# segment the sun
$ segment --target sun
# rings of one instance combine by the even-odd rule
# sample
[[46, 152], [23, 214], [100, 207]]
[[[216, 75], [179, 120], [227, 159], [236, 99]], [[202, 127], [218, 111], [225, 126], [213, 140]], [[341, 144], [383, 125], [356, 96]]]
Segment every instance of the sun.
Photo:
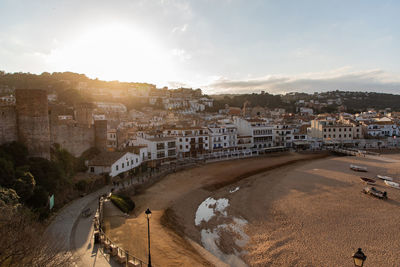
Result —
[[72, 40], [58, 47], [52, 51], [48, 58], [48, 64], [53, 66], [54, 69], [67, 70], [86, 73], [90, 76], [95, 76], [107, 80], [160, 82], [169, 80], [173, 74], [174, 64], [170, 53], [160, 40], [150, 33], [139, 28], [118, 23], [114, 23], [88, 28], [78, 35]]

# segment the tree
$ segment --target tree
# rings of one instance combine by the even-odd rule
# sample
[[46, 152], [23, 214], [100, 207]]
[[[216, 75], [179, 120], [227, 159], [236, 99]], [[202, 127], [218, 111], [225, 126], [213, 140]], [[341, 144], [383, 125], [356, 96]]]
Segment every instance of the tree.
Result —
[[46, 207], [48, 202], [49, 193], [41, 186], [36, 186], [34, 190], [32, 195], [27, 202], [32, 208], [38, 210], [38, 211], [42, 208]]
[[8, 187], [13, 184], [14, 178], [14, 167], [12, 162], [4, 158], [0, 157], [0, 186]]
[[57, 241], [49, 236], [44, 235], [44, 226], [37, 222], [29, 211], [21, 208], [16, 208], [8, 205], [0, 207], [0, 234], [1, 238], [0, 247], [0, 266], [5, 267], [27, 266], [42, 267], [59, 266], [57, 267], [72, 266], [71, 254], [61, 252], [61, 246]]
[[35, 188], [36, 182], [33, 176], [30, 172], [22, 170], [17, 169], [16, 174], [17, 179], [15, 179], [13, 186], [13, 187], [23, 202], [26, 202], [33, 194]]
[[[15, 190], [7, 188], [4, 188], [0, 186], [0, 208], [8, 207], [11, 208], [17, 208], [19, 205], [19, 197], [15, 191]], [[1, 226], [1, 222], [0, 224]]]
[[27, 148], [22, 144], [17, 142], [9, 142], [11, 143], [7, 143], [0, 146], [0, 156], [5, 158], [9, 160], [14, 163], [15, 167], [16, 167], [29, 164], [28, 163], [28, 157], [27, 159], [28, 152]]

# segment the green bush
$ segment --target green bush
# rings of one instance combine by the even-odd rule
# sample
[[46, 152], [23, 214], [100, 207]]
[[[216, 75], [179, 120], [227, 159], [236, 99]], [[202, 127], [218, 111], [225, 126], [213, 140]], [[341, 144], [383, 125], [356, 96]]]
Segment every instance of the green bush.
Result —
[[131, 212], [135, 207], [135, 203], [132, 201], [130, 197], [124, 195], [116, 194], [112, 194], [111, 196], [111, 200], [114, 205], [119, 208], [122, 212], [127, 213]]

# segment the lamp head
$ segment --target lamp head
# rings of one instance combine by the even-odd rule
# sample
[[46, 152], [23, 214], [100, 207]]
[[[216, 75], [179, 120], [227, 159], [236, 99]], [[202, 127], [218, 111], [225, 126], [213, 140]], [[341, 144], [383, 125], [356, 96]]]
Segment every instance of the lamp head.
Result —
[[149, 208], [147, 208], [147, 210], [145, 212], [147, 219], [150, 219], [151, 218], [151, 214], [152, 214]]
[[356, 251], [353, 255], [354, 264], [355, 266], [362, 267], [367, 257], [364, 253], [363, 253], [361, 248], [358, 248], [357, 253]]

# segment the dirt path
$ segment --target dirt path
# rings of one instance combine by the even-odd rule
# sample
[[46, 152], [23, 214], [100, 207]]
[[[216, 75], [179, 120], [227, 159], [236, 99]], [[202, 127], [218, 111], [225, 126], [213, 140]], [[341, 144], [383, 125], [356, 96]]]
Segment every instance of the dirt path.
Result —
[[152, 246], [152, 262], [157, 266], [202, 266], [221, 265], [217, 258], [201, 248], [196, 248], [183, 236], [200, 243], [199, 228], [194, 225], [195, 215], [198, 205], [214, 192], [231, 184], [265, 171], [300, 161], [309, 160], [322, 157], [324, 155], [284, 153], [286, 154], [276, 154], [260, 158], [254, 158], [215, 163], [169, 175], [140, 194], [133, 197], [136, 204], [135, 213], [129, 219], [114, 216], [106, 218], [106, 231], [113, 237], [114, 241], [140, 258], [147, 259], [146, 242], [147, 242], [146, 221], [144, 215], [144, 210], [149, 207], [153, 213], [151, 220]]

